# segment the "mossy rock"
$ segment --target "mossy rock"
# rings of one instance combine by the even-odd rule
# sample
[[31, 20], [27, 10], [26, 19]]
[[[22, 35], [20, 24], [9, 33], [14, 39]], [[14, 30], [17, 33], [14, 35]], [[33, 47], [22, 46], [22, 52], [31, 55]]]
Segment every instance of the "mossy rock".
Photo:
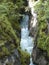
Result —
[[30, 54], [26, 52], [28, 51], [23, 51], [22, 49], [18, 48], [18, 51], [20, 55], [20, 60], [22, 65], [26, 65], [29, 64], [30, 60]]

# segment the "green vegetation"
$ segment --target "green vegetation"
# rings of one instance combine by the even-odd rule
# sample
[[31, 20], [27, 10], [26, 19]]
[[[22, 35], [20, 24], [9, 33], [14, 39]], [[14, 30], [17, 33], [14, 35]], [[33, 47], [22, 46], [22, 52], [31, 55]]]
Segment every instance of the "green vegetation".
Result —
[[48, 28], [49, 16], [49, 0], [40, 0], [40, 1], [35, 7], [35, 11], [37, 12], [38, 16], [38, 29], [37, 42], [37, 47], [43, 49], [41, 50], [46, 50], [49, 57], [49, 35]]
[[20, 49], [22, 48], [18, 48], [19, 54], [20, 52], [21, 64], [23, 65], [25, 65], [29, 64], [30, 60], [30, 54], [26, 52], [28, 51], [24, 51]]
[[[23, 0], [0, 0], [0, 57], [1, 59], [9, 55], [11, 55], [12, 52], [13, 54], [13, 50], [18, 48], [20, 44], [20, 33], [21, 35], [20, 28], [20, 20], [22, 17], [23, 16], [22, 11], [22, 10], [26, 11], [25, 10], [26, 5], [25, 7], [25, 1]], [[21, 61], [22, 65], [26, 65], [27, 63], [26, 62], [29, 58], [29, 54], [28, 53], [21, 50], [19, 50], [21, 58]], [[7, 64], [8, 64], [8, 63], [7, 62]], [[10, 63], [10, 65], [11, 65], [11, 64]]]

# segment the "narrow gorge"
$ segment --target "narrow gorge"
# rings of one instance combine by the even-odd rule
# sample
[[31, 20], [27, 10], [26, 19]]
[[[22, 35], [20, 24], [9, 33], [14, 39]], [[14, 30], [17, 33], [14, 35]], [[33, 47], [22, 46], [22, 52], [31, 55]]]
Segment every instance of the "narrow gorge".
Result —
[[[36, 1], [32, 0], [34, 1], [28, 0], [30, 1], [26, 1], [28, 2], [28, 6], [31, 11], [31, 15], [32, 15], [30, 22], [30, 30], [28, 29], [29, 27], [28, 23], [29, 25], [29, 15], [24, 15], [24, 16], [21, 23], [21, 39], [20, 46], [23, 51], [27, 51], [30, 55], [30, 64], [28, 65], [34, 65], [32, 59], [32, 55], [31, 57], [34, 45], [34, 37], [29, 36], [30, 32], [34, 27], [34, 30], [37, 26], [36, 27], [37, 23], [37, 15], [34, 10], [34, 6], [40, 1]], [[34, 32], [33, 30], [32, 32]], [[35, 35], [35, 34], [34, 33], [34, 35]]]
[[[46, 45], [48, 43], [49, 44], [48, 42], [46, 42], [46, 41], [48, 41], [48, 40], [45, 40], [45, 42], [43, 43], [44, 38], [47, 39], [48, 38], [49, 39], [49, 34], [48, 34], [49, 33], [48, 30], [49, 30], [49, 22], [47, 26], [47, 19], [44, 18], [45, 14], [43, 14], [43, 16], [42, 16], [43, 11], [46, 12], [42, 9], [42, 6], [44, 7], [46, 5], [46, 1], [40, 1], [40, 0], [27, 0], [28, 3], [28, 10], [30, 10], [31, 15], [30, 16], [31, 16], [30, 20], [29, 20], [29, 15], [24, 15], [24, 19], [23, 19], [22, 27], [21, 27], [21, 42], [20, 42], [20, 46], [21, 46], [22, 50], [26, 51], [30, 53], [30, 64], [29, 65], [49, 65], [49, 56], [48, 56], [48, 49], [47, 48], [45, 49], [46, 46], [44, 46], [44, 44]], [[28, 29], [28, 21], [30, 26], [30, 28]], [[48, 37], [46, 38], [46, 37], [43, 37], [43, 35], [42, 34], [44, 34], [44, 36], [47, 36], [48, 35]], [[41, 24], [42, 25], [41, 27], [39, 25]], [[39, 6], [39, 9], [38, 9], [38, 6]], [[40, 8], [41, 8], [41, 11], [40, 11]], [[39, 17], [41, 17], [41, 19]], [[46, 27], [44, 28], [44, 26]], [[30, 39], [29, 37], [31, 37]], [[48, 19], [49, 19], [49, 16]], [[40, 3], [40, 2], [42, 2]], [[40, 23], [40, 22], [42, 22]], [[42, 24], [42, 23], [44, 23]], [[44, 30], [42, 31], [42, 30]], [[47, 33], [47, 35], [46, 34]], [[29, 34], [31, 34], [29, 35]], [[42, 35], [40, 36], [40, 35]], [[31, 40], [31, 39], [33, 39]], [[40, 39], [42, 39], [40, 40]], [[39, 41], [41, 41], [39, 42]], [[44, 4], [45, 4], [45, 5]], [[36, 8], [37, 8], [37, 9]], [[38, 10], [39, 10], [39, 11]], [[41, 16], [40, 15], [41, 15]], [[42, 16], [42, 17], [41, 16]], [[42, 18], [43, 18], [43, 19]], [[29, 21], [30, 21], [30, 22]], [[43, 27], [42, 27], [43, 26]], [[40, 30], [41, 29], [41, 30]], [[41, 37], [42, 36], [42, 37]], [[29, 38], [29, 39], [28, 38]], [[42, 44], [43, 44], [43, 45]], [[41, 45], [41, 46], [40, 46]]]
[[0, 0], [0, 65], [49, 65], [49, 0]]

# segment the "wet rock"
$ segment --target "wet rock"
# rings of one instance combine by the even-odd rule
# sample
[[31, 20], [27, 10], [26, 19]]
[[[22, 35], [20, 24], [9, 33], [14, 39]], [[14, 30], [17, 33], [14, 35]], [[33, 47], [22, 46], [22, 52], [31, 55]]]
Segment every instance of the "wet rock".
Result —
[[30, 35], [35, 38], [33, 39], [35, 40], [37, 35], [38, 29], [38, 22], [35, 27], [32, 27], [31, 21], [30, 23]]
[[33, 62], [38, 65], [48, 65], [49, 63], [47, 55], [47, 52], [40, 49], [36, 47], [34, 47], [32, 55]]
[[6, 56], [5, 58], [1, 59], [0, 60], [0, 65], [21, 65], [20, 58], [20, 56], [17, 50], [16, 48], [10, 56]]

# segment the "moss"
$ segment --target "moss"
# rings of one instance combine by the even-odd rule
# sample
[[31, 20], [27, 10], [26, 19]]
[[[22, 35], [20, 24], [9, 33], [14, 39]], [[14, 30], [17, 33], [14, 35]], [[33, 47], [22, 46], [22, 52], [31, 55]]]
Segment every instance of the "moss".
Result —
[[49, 34], [47, 32], [47, 22], [46, 24], [41, 22], [42, 23], [38, 25], [41, 25], [39, 26], [39, 30], [37, 40], [37, 47], [41, 48], [42, 49], [47, 51], [47, 55], [49, 55]]
[[[0, 58], [1, 56], [10, 55], [12, 50], [16, 47], [16, 49], [19, 45], [20, 41], [20, 39], [17, 35], [17, 33], [15, 33], [15, 31], [12, 26], [10, 22], [6, 16], [2, 15], [0, 17], [0, 48], [1, 46], [2, 48], [2, 53], [0, 50]], [[9, 43], [10, 48], [9, 46], [10, 50], [10, 51], [7, 49], [9, 48], [5, 46], [7, 45], [8, 46]], [[3, 46], [4, 47], [2, 47], [2, 46]]]
[[47, 23], [49, 23], [46, 21], [49, 21], [48, 18], [49, 20], [49, 13], [48, 15], [49, 11], [49, 7], [48, 9], [49, 1], [48, 0], [45, 2], [46, 1], [42, 1], [40, 0], [39, 2], [35, 7], [35, 9], [38, 15], [38, 31], [37, 35], [38, 33], [37, 37], [38, 35], [37, 40], [37, 47], [43, 50], [46, 50], [48, 57], [49, 55], [49, 38], [48, 27]]
[[3, 55], [4, 57], [4, 54], [1, 50], [0, 54], [0, 58], [2, 58]]
[[[13, 51], [16, 48], [17, 49], [18, 46], [20, 45], [20, 31], [21, 29], [20, 29], [20, 20], [22, 16], [21, 12], [22, 12], [22, 10], [24, 9], [25, 6], [24, 6], [24, 1], [23, 0], [2, 0], [2, 1], [0, 1], [0, 47], [1, 47], [1, 50], [0, 50], [0, 57], [4, 58], [6, 54], [6, 56], [10, 55]], [[1, 51], [2, 50], [2, 51]], [[4, 56], [4, 57], [3, 57]]]
[[13, 50], [17, 47], [13, 44], [10, 44], [9, 51], [11, 53], [13, 53]]
[[6, 47], [2, 47], [2, 51], [4, 54], [5, 55], [9, 55], [10, 54], [8, 49]]
[[30, 59], [30, 54], [25, 51], [24, 51], [19, 48], [18, 49], [20, 56], [21, 64], [23, 65], [27, 65], [29, 63]]

